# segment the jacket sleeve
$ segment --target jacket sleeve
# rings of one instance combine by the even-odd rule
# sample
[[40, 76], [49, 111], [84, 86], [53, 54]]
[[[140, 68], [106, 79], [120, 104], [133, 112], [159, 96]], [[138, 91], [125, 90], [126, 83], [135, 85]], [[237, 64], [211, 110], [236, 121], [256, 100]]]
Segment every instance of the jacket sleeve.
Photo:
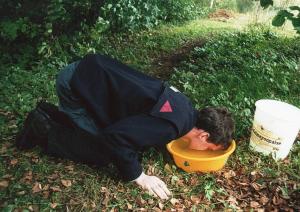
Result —
[[139, 115], [133, 116], [121, 120], [103, 130], [103, 136], [106, 141], [107, 149], [110, 153], [112, 161], [115, 164], [124, 180], [129, 181], [136, 179], [142, 172], [142, 168], [138, 160], [138, 151], [147, 147], [164, 145], [177, 137], [177, 131], [176, 127], [170, 122], [166, 120], [155, 117], [148, 115], [143, 114]]
[[107, 153], [110, 157], [110, 159], [112, 162], [117, 168], [123, 180], [127, 181], [131, 181], [137, 178], [142, 172], [142, 168], [140, 163], [138, 160], [138, 153], [135, 148], [135, 147], [131, 145], [123, 135], [119, 135], [113, 132], [105, 132], [101, 138], [104, 142], [103, 141], [104, 148]]

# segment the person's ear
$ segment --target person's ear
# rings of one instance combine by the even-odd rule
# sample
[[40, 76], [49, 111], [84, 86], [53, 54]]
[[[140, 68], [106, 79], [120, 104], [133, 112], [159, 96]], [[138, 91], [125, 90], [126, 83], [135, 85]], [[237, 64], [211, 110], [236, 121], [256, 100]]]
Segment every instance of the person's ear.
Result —
[[209, 133], [203, 130], [201, 132], [200, 131], [198, 136], [201, 140], [206, 141], [207, 141], [210, 135]]

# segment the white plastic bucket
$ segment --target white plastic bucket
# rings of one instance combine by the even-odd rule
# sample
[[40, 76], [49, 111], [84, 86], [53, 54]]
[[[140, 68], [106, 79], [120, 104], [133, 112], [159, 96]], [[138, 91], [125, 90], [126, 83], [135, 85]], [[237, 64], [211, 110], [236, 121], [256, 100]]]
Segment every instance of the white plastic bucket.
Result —
[[273, 158], [277, 160], [280, 159], [284, 159], [288, 154], [299, 131], [300, 127], [300, 109], [292, 105], [280, 101], [265, 99], [261, 99], [263, 100], [259, 100], [255, 103], [256, 107], [250, 141], [250, 147], [259, 152], [266, 154], [272, 154]]

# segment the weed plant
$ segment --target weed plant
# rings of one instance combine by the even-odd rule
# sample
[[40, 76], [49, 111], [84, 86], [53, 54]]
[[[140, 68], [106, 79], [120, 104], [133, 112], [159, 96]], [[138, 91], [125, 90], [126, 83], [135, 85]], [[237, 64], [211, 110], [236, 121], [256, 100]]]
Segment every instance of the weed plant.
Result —
[[171, 83], [180, 87], [193, 101], [197, 108], [201, 108], [205, 106], [224, 106], [229, 108], [233, 113], [237, 122], [237, 136], [249, 136], [249, 130], [251, 126], [256, 101], [260, 99], [275, 99], [284, 101], [299, 107], [300, 105], [300, 74], [298, 65], [300, 54], [299, 46], [300, 42], [299, 38], [289, 39], [281, 38], [269, 31], [257, 31], [251, 30], [247, 32], [225, 33], [212, 39], [202, 47], [196, 47], [189, 55], [188, 59], [182, 62], [180, 66], [176, 68], [176, 73], [172, 76]]

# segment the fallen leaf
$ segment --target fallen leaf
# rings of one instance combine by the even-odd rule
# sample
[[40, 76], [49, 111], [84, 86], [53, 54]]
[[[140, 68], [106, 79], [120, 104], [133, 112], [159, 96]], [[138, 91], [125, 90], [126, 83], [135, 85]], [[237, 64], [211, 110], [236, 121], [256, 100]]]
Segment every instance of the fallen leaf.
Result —
[[[186, 199], [184, 199], [184, 205], [189, 208], [191, 207], [193, 203], [190, 201]], [[198, 204], [198, 203], [197, 202], [197, 204]]]
[[20, 192], [16, 192], [18, 193], [16, 194], [20, 196], [25, 194], [27, 192], [23, 191], [18, 191]]
[[57, 173], [54, 173], [47, 177], [48, 179], [53, 180], [57, 179], [59, 176]]
[[273, 204], [276, 205], [280, 205], [284, 203], [286, 201], [281, 198], [276, 196], [275, 195], [272, 199]]
[[137, 204], [142, 207], [144, 204], [145, 206], [146, 201], [141, 197], [139, 198], [137, 198]]
[[161, 212], [163, 211], [159, 208], [155, 207], [151, 209], [154, 211], [157, 212]]
[[109, 193], [109, 190], [105, 187], [101, 187], [100, 192], [103, 193]]
[[228, 185], [231, 186], [235, 186], [236, 185], [236, 181], [233, 179], [234, 180], [228, 179], [226, 180]]
[[0, 188], [7, 188], [9, 184], [9, 182], [5, 180], [1, 181], [0, 182]]
[[33, 193], [36, 193], [42, 191], [42, 185], [40, 183], [36, 182], [33, 187], [32, 190]]
[[12, 178], [12, 175], [10, 174], [6, 174], [1, 177], [4, 179], [8, 179]]
[[189, 190], [190, 189], [187, 188], [183, 189], [183, 192], [187, 193]]
[[3, 154], [7, 152], [7, 147], [3, 146], [2, 146], [0, 150], [0, 154]]
[[94, 208], [96, 207], [96, 205], [94, 201], [91, 202], [91, 207]]
[[18, 159], [12, 159], [10, 162], [10, 164], [14, 166], [15, 165], [18, 163]]
[[28, 206], [30, 207], [30, 211], [37, 212], [41, 211], [39, 210], [39, 206], [37, 205], [30, 205], [32, 206]]
[[171, 183], [172, 185], [176, 185], [179, 183], [177, 183], [179, 179], [177, 176], [173, 175], [171, 178]]
[[74, 166], [72, 165], [68, 165], [70, 166], [65, 166], [65, 169], [69, 171], [73, 171], [74, 170]]
[[23, 177], [20, 181], [24, 183], [30, 184], [32, 180], [33, 176], [32, 175], [32, 171], [27, 171], [29, 172], [24, 173]]
[[38, 157], [34, 157], [30, 160], [32, 160], [32, 162], [37, 163], [39, 162], [39, 158]]
[[237, 199], [233, 196], [228, 196], [230, 197], [226, 200], [230, 203], [231, 206], [237, 206], [238, 204]]
[[[198, 179], [196, 177], [192, 177], [189, 181], [189, 184], [192, 186], [194, 186], [198, 184]], [[180, 180], [179, 179], [179, 181], [180, 181]], [[183, 180], [182, 179], [182, 181], [183, 181]], [[182, 186], [182, 185], [181, 184], [181, 186]]]
[[58, 192], [62, 191], [59, 186], [54, 186], [50, 187], [50, 191], [51, 190], [54, 192]]
[[109, 198], [108, 194], [107, 197], [106, 195], [103, 201], [102, 202], [102, 206], [103, 204], [106, 208], [108, 206]]
[[194, 205], [195, 204], [199, 204], [200, 202], [200, 198], [198, 196], [192, 195], [191, 198], [190, 198]]
[[132, 210], [133, 207], [132, 206], [130, 203], [127, 203], [127, 208], [128, 210]]
[[252, 176], [256, 175], [257, 171], [253, 171], [250, 173]]
[[169, 164], [167, 162], [166, 165], [164, 167], [164, 171], [167, 173], [172, 174], [173, 172]]
[[148, 205], [149, 203], [150, 205], [154, 203], [154, 200], [153, 199], [149, 199], [148, 201]]
[[70, 187], [72, 185], [71, 180], [63, 180], [62, 178], [61, 182], [63, 186], [64, 185], [66, 187]]
[[35, 153], [30, 151], [31, 152], [26, 152], [22, 154], [27, 157], [32, 157]]
[[53, 209], [55, 209], [56, 208], [58, 204], [56, 203], [50, 203], [50, 207]]
[[124, 193], [125, 191], [125, 189], [121, 186], [123, 185], [117, 185], [120, 186], [117, 190], [119, 193]]
[[146, 170], [147, 175], [155, 175], [156, 173], [156, 168], [153, 166], [149, 165], [147, 171]]
[[263, 195], [263, 196], [260, 197], [260, 201], [259, 202], [263, 205], [264, 205], [269, 201], [269, 197], [268, 199], [267, 197]]
[[236, 176], [236, 173], [232, 170], [227, 171], [229, 172], [224, 173], [224, 177], [227, 179], [231, 178], [232, 177]]
[[16, 126], [18, 125], [14, 124], [7, 127], [10, 129], [13, 129], [18, 127]]
[[257, 183], [253, 182], [255, 183], [251, 183], [251, 186], [257, 191], [261, 190], [261, 185]]
[[29, 171], [24, 174], [24, 178], [27, 180], [32, 180], [32, 171]]
[[71, 199], [69, 202], [70, 205], [77, 205], [78, 204], [75, 200]]
[[240, 203], [242, 204], [238, 205], [242, 208], [244, 208], [248, 207], [248, 203], [245, 201], [243, 202]]
[[45, 185], [42, 189], [43, 191], [47, 191], [49, 188], [49, 184]]
[[48, 199], [50, 194], [49, 191], [43, 191], [42, 195], [43, 193], [43, 197], [44, 199]]
[[179, 200], [174, 198], [170, 198], [172, 199], [170, 201], [173, 206], [177, 205], [175, 204], [180, 202], [179, 201]]
[[255, 201], [251, 201], [250, 204], [251, 209], [252, 208], [256, 208], [260, 206], [260, 204], [259, 203]]
[[177, 182], [177, 185], [183, 187], [184, 187], [185, 183], [184, 185], [184, 180], [183, 179], [179, 179]]
[[237, 183], [243, 186], [248, 186], [250, 184], [248, 183], [243, 182], [239, 182]]

